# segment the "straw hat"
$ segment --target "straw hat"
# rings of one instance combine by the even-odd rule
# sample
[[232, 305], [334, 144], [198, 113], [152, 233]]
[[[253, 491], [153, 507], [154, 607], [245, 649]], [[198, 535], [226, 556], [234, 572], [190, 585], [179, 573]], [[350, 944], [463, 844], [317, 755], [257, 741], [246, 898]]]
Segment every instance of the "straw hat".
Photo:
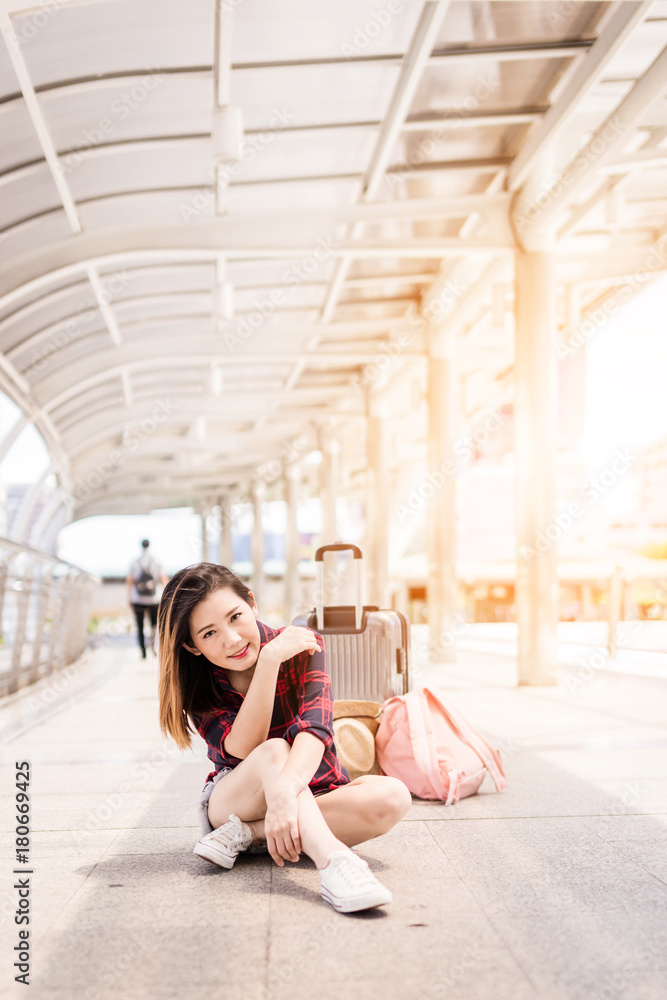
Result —
[[363, 700], [334, 700], [333, 705], [333, 719], [351, 718], [356, 719], [368, 728], [374, 736], [377, 731], [382, 711], [382, 706], [379, 702]]
[[343, 717], [334, 720], [333, 725], [337, 756], [348, 772], [350, 780], [364, 774], [372, 773], [381, 774], [379, 765], [376, 761], [374, 736], [368, 726], [363, 723], [367, 720], [360, 720], [355, 718]]

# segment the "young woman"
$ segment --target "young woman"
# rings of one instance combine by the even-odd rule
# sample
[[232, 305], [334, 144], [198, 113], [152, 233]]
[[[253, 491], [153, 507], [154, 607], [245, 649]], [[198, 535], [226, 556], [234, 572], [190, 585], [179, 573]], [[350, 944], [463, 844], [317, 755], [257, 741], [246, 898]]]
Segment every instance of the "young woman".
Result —
[[253, 593], [228, 568], [205, 562], [180, 571], [167, 583], [159, 606], [160, 660], [160, 728], [182, 748], [191, 746], [191, 722], [205, 740], [215, 769], [209, 774], [199, 803], [203, 834], [193, 853], [222, 867], [231, 869], [240, 851], [267, 851], [278, 866], [298, 861], [301, 851], [311, 857], [320, 872], [322, 897], [340, 912], [351, 912], [391, 902], [391, 894], [372, 874], [367, 864], [350, 849], [389, 830], [404, 816], [412, 800], [405, 784], [389, 776], [367, 775], [351, 780], [338, 759], [333, 741], [331, 685], [325, 667], [324, 642], [316, 632], [295, 625], [275, 630], [259, 622]]

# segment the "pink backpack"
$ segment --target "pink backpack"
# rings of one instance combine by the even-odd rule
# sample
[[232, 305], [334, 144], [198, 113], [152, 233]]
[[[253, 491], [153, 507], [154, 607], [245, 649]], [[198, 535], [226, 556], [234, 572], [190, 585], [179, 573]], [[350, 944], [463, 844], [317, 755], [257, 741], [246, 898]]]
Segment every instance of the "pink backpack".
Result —
[[470, 725], [450, 703], [446, 704], [429, 689], [423, 688], [385, 701], [379, 729], [376, 734], [377, 759], [384, 773], [401, 779], [413, 794], [423, 799], [440, 799], [448, 805], [477, 792], [487, 771], [491, 774], [498, 791], [503, 789], [507, 782], [498, 753]]

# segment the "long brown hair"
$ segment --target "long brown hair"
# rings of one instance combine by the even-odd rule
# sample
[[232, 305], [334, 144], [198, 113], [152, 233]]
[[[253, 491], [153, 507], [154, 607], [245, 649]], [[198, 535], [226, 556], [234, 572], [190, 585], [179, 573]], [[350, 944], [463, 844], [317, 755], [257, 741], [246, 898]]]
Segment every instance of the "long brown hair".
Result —
[[221, 695], [216, 689], [211, 665], [203, 655], [197, 657], [183, 646], [184, 642], [194, 646], [190, 632], [189, 617], [195, 606], [215, 591], [228, 587], [240, 598], [249, 604], [253, 596], [248, 587], [228, 568], [218, 564], [204, 562], [184, 568], [174, 575], [166, 585], [159, 605], [158, 616], [160, 673], [159, 682], [159, 721], [162, 732], [172, 737], [180, 748], [190, 748], [192, 728], [188, 716], [205, 713], [221, 705]]

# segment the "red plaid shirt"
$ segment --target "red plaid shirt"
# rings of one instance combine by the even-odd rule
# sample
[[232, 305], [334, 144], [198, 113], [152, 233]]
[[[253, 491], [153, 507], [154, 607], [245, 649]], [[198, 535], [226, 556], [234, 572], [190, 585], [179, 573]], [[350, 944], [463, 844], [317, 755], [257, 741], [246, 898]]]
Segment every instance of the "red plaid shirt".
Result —
[[[283, 738], [292, 744], [297, 733], [304, 731], [311, 733], [324, 742], [325, 750], [321, 763], [308, 785], [313, 793], [327, 791], [349, 782], [348, 773], [337, 757], [333, 737], [333, 708], [330, 679], [326, 671], [324, 643], [321, 636], [315, 633], [320, 651], [312, 654], [304, 651], [281, 663], [278, 674], [273, 712], [267, 738]], [[215, 680], [225, 695], [226, 705], [202, 716], [193, 716], [193, 723], [208, 745], [208, 756], [216, 768], [207, 777], [207, 782], [224, 767], [234, 768], [242, 760], [227, 753], [223, 745], [244, 699], [244, 695], [234, 689], [224, 668], [211, 664]], [[275, 630], [257, 621], [260, 637], [260, 649], [284, 629]]]

